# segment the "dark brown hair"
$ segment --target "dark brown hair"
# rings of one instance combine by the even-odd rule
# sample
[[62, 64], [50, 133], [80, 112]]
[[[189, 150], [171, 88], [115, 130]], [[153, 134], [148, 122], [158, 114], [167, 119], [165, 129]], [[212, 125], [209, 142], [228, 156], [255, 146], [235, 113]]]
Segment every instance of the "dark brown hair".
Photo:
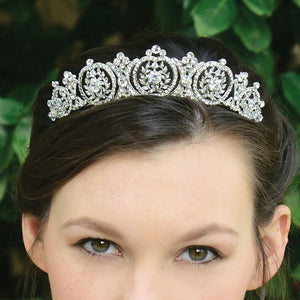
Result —
[[[88, 166], [102, 158], [118, 152], [141, 151], [150, 151], [161, 145], [202, 137], [214, 132], [237, 138], [249, 154], [253, 163], [255, 196], [254, 229], [257, 238], [258, 252], [264, 257], [263, 245], [258, 230], [258, 226], [265, 224], [272, 218], [276, 206], [282, 202], [283, 195], [296, 168], [296, 145], [294, 132], [287, 120], [278, 110], [262, 83], [259, 94], [266, 104], [263, 110], [263, 121], [258, 123], [247, 119], [221, 105], [211, 106], [185, 98], [175, 97], [142, 96], [132, 97], [125, 100], [116, 100], [109, 103], [79, 110], [64, 118], [52, 122], [48, 117], [47, 100], [51, 98], [52, 89], [50, 85], [41, 90], [34, 106], [32, 131], [29, 154], [19, 173], [17, 189], [17, 199], [21, 212], [34, 215], [46, 221], [53, 193]], [[104, 47], [90, 50], [63, 68], [57, 79], [61, 82], [63, 71], [68, 70], [77, 75], [88, 57], [103, 62], [112, 61], [118, 51], [123, 51], [129, 58], [141, 57], [153, 44], [157, 44], [166, 50], [168, 56], [180, 59], [189, 51], [193, 51], [198, 60], [203, 61], [218, 60], [226, 57], [227, 64], [235, 74], [246, 70], [249, 74], [249, 85], [258, 80], [261, 84], [261, 79], [238, 61], [224, 45], [214, 39], [202, 38], [192, 40], [173, 34], [160, 34], [147, 37], [135, 43], [122, 46]], [[263, 261], [264, 275], [268, 271]], [[263, 288], [259, 297], [263, 298]]]

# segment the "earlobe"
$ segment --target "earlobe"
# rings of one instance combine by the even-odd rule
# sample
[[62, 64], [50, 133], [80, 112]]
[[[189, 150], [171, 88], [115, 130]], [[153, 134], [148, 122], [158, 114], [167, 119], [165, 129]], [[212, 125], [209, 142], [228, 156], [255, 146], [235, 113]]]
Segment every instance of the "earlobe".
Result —
[[40, 237], [42, 223], [39, 218], [28, 214], [22, 214], [22, 226], [23, 240], [25, 248], [29, 256], [35, 265], [47, 273], [44, 257], [44, 253], [43, 242], [41, 235]]
[[[265, 278], [266, 282], [270, 280], [277, 272], [281, 265], [283, 260], [286, 247], [288, 240], [288, 234], [290, 229], [291, 219], [291, 212], [289, 208], [285, 205], [278, 205], [275, 210], [274, 214], [271, 221], [266, 225], [259, 229], [264, 250], [265, 258], [265, 263], [266, 271]], [[263, 262], [261, 261], [259, 262], [260, 267], [253, 278], [251, 285], [249, 289], [254, 289], [259, 288], [262, 284], [264, 275], [262, 269]]]

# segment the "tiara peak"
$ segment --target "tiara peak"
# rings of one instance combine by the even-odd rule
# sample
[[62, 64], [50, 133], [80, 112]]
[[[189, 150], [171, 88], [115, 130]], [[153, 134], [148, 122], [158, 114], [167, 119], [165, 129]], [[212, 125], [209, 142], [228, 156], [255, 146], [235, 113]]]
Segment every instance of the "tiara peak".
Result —
[[112, 62], [103, 63], [88, 59], [85, 66], [80, 70], [78, 78], [68, 70], [64, 72], [61, 86], [58, 81], [52, 81], [52, 98], [46, 103], [50, 109], [48, 116], [53, 120], [67, 116], [72, 112], [85, 106], [98, 105], [118, 99], [141, 95], [172, 96], [187, 97], [195, 101], [201, 101], [208, 105], [224, 105], [247, 119], [259, 122], [263, 119], [261, 109], [265, 104], [258, 91], [260, 84], [254, 81], [253, 86], [248, 86], [248, 72], [242, 72], [234, 75], [231, 70], [226, 64], [224, 57], [218, 61], [198, 62], [193, 52], [189, 52], [181, 59], [166, 57], [166, 51], [157, 45], [153, 45], [151, 49], [146, 50], [145, 56], [131, 60], [122, 52], [118, 52]]

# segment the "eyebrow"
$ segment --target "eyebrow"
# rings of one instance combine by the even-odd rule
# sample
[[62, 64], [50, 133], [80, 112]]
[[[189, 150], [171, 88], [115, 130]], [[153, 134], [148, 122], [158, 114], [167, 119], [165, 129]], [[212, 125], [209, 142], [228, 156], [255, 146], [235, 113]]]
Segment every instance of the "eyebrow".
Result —
[[[120, 240], [125, 240], [125, 238], [118, 230], [114, 228], [108, 223], [104, 221], [96, 220], [92, 219], [88, 217], [81, 217], [76, 219], [72, 219], [63, 224], [62, 228], [68, 228], [74, 226], [78, 226], [82, 227], [106, 234]], [[212, 223], [202, 227], [194, 229], [186, 233], [177, 240], [177, 242], [185, 242], [201, 238], [207, 235], [218, 234], [227, 234], [233, 236], [238, 236], [238, 232], [231, 228], [225, 225], [216, 223]]]
[[186, 233], [178, 239], [178, 242], [185, 242], [201, 238], [208, 235], [219, 234], [226, 234], [234, 237], [238, 237], [238, 232], [231, 228], [225, 225], [216, 223], [212, 223], [202, 227], [194, 229]]
[[125, 239], [121, 233], [116, 229], [114, 228], [109, 224], [104, 221], [96, 220], [92, 219], [88, 217], [81, 217], [76, 219], [72, 219], [63, 224], [62, 229], [68, 228], [74, 226], [78, 226], [82, 227], [106, 234], [112, 236], [121, 240]]

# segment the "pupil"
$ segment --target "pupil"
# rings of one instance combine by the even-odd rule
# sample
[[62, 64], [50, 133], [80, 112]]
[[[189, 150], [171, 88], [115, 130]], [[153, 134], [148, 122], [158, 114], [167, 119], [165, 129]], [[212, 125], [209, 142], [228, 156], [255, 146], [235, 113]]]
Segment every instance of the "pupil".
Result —
[[202, 260], [206, 258], [208, 250], [207, 249], [199, 248], [191, 248], [190, 250], [189, 248], [189, 253], [190, 257], [194, 260]]
[[107, 251], [110, 246], [110, 243], [106, 241], [102, 240], [93, 240], [92, 242], [91, 240], [91, 245], [94, 251], [99, 252], [103, 252]]

